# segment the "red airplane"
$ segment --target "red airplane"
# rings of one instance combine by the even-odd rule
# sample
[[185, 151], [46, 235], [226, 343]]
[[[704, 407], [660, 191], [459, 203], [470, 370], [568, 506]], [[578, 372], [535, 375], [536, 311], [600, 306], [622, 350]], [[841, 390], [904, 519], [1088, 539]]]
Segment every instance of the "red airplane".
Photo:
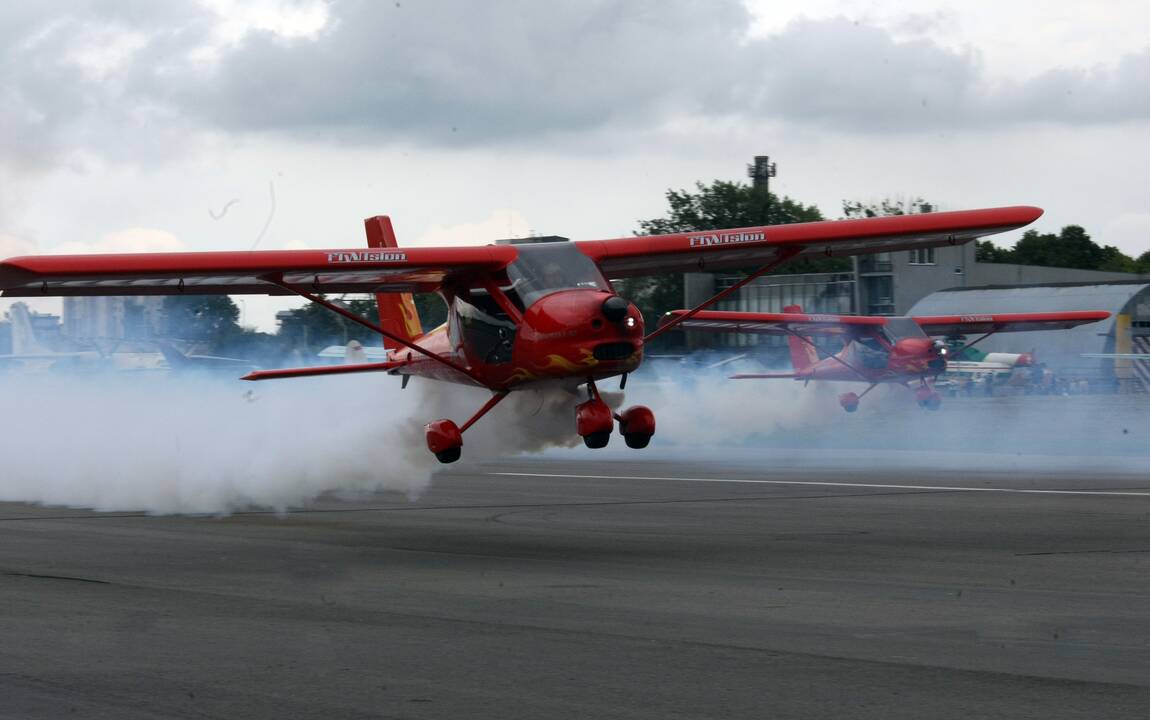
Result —
[[[546, 382], [574, 390], [585, 384], [588, 399], [575, 408], [576, 430], [589, 448], [606, 446], [616, 420], [628, 447], [645, 448], [655, 431], [654, 413], [642, 405], [615, 414], [600, 396], [596, 382], [619, 375], [623, 388], [628, 374], [641, 366], [644, 344], [674, 326], [674, 322], [645, 335], [642, 315], [633, 304], [615, 294], [607, 278], [754, 267], [752, 274], [684, 315], [685, 319], [794, 257], [809, 255], [849, 255], [966, 243], [984, 236], [1025, 226], [1042, 215], [1039, 208], [1021, 206], [990, 209], [669, 234], [608, 240], [469, 247], [399, 248], [390, 220], [385, 215], [365, 220], [368, 249], [51, 256], [18, 257], [0, 263], [0, 288], [5, 296], [237, 294], [299, 295], [382, 335], [388, 352], [385, 362], [254, 372], [244, 377], [251, 380], [380, 371], [403, 376], [404, 386], [412, 375], [487, 388], [492, 398], [460, 426], [446, 418], [426, 424], [426, 444], [442, 463], [460, 458], [463, 433], [512, 391]], [[445, 325], [423, 334], [410, 293], [439, 292], [450, 310]], [[381, 322], [377, 325], [324, 298], [321, 293], [376, 293]]]
[[[839, 395], [840, 405], [848, 412], [856, 411], [861, 398], [882, 382], [908, 386], [917, 382], [915, 397], [920, 406], [932, 410], [940, 409], [941, 398], [933, 386], [934, 379], [947, 368], [947, 358], [951, 353], [946, 343], [931, 336], [952, 338], [978, 334], [978, 338], [952, 353], [957, 354], [996, 333], [1007, 332], [1064, 329], [1105, 319], [1111, 314], [1103, 311], [1086, 311], [907, 317], [883, 317], [804, 314], [800, 306], [787, 306], [782, 313], [765, 313], [722, 311], [671, 311], [660, 322], [662, 328], [677, 325], [684, 329], [781, 335], [787, 336], [794, 373], [734, 374], [735, 379], [764, 378], [865, 382], [869, 385], [862, 393], [849, 392]], [[843, 344], [841, 350], [820, 358], [819, 349], [811, 336], [837, 337]]]

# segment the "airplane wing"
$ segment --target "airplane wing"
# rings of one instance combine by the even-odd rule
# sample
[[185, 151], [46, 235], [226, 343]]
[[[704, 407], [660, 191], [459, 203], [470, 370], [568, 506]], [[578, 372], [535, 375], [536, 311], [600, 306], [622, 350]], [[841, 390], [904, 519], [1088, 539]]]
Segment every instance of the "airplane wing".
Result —
[[1133, 361], [1150, 361], [1150, 354], [1140, 353], [1081, 353], [1080, 357], [1088, 358]]
[[451, 278], [474, 272], [500, 270], [518, 256], [513, 246], [491, 246], [485, 247], [261, 251], [38, 256], [15, 257], [0, 263], [0, 288], [5, 296], [236, 294], [286, 295], [292, 293], [272, 282], [279, 281], [317, 293], [368, 292], [430, 292]]
[[243, 380], [255, 381], [286, 378], [322, 376], [368, 372], [386, 372], [401, 367], [407, 363], [400, 361], [386, 361], [388, 362], [335, 365], [267, 370], [260, 370], [251, 372], [241, 378]]
[[[768, 313], [725, 311], [704, 311], [696, 313], [678, 326], [684, 329], [718, 332], [733, 332], [781, 335], [795, 333], [805, 336], [818, 335], [841, 335], [847, 328], [878, 327], [886, 324], [886, 317], [832, 315], [799, 313]], [[660, 327], [689, 312], [687, 310], [676, 310], [666, 313], [660, 320]]]
[[1110, 312], [1098, 311], [1068, 311], [1063, 312], [1019, 313], [914, 317], [915, 322], [929, 335], [940, 336], [950, 336], [988, 333], [1066, 329], [1103, 320], [1110, 316]]
[[842, 256], [916, 248], [964, 244], [978, 238], [1022, 227], [1036, 220], [1044, 212], [1036, 207], [1016, 206], [987, 209], [765, 226], [727, 230], [696, 232], [576, 242], [580, 250], [597, 262], [608, 278], [681, 272], [696, 272], [767, 265], [787, 249], [798, 249], [798, 255]]
[[[0, 288], [5, 296], [238, 294], [290, 295], [277, 281], [318, 293], [359, 292], [430, 292], [455, 276], [501, 269], [518, 257], [513, 246], [490, 245], [481, 247], [435, 248], [398, 248], [37, 256], [15, 257], [0, 263]], [[595, 261], [608, 277], [708, 270], [764, 265], [791, 251], [799, 255], [845, 255], [959, 244], [1029, 224], [1043, 213], [1038, 207], [1015, 207], [808, 223], [579, 242], [575, 246]]]

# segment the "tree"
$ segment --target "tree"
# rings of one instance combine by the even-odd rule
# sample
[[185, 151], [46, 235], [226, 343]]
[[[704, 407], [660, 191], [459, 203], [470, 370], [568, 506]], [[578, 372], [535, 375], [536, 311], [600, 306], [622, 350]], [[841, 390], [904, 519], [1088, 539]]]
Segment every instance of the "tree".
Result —
[[[668, 211], [666, 216], [639, 222], [640, 234], [663, 234], [823, 220], [822, 213], [813, 205], [805, 205], [787, 197], [782, 197], [745, 183], [717, 180], [708, 185], [698, 181], [695, 191], [681, 190], [667, 190]], [[681, 307], [684, 295], [682, 274], [662, 276], [644, 276], [625, 279], [619, 285], [619, 292], [637, 305], [651, 329], [665, 311]], [[819, 258], [801, 258], [787, 263], [778, 272], [790, 273], [809, 272], [833, 272], [849, 270], [849, 261], [844, 258]]]
[[1008, 263], [1012, 262], [1012, 251], [1008, 249], [997, 246], [993, 241], [987, 240], [976, 240], [976, 247], [975, 258], [977, 262], [998, 263]]
[[239, 308], [230, 297], [222, 295], [180, 295], [165, 297], [162, 306], [161, 334], [167, 337], [205, 343], [214, 351], [243, 332], [238, 324]]
[[999, 262], [1029, 265], [1123, 272], [1145, 272], [1150, 269], [1150, 262], [1143, 263], [1143, 259], [1150, 260], [1145, 254], [1136, 261], [1113, 246], [1101, 246], [1094, 242], [1081, 226], [1071, 225], [1065, 227], [1057, 234], [1027, 230], [1011, 249], [1000, 248], [987, 241], [978, 242], [975, 258], [981, 262]]
[[934, 212], [937, 206], [919, 197], [908, 200], [900, 200], [889, 198], [885, 198], [878, 203], [864, 203], [860, 201], [843, 201], [843, 212], [844, 218], [850, 219], [920, 214]]
[[[280, 327], [279, 336], [287, 351], [295, 351], [310, 355], [332, 344], [345, 344], [354, 338], [368, 344], [378, 344], [381, 338], [378, 334], [317, 304], [309, 303], [284, 317]], [[431, 329], [446, 321], [447, 307], [438, 295], [426, 293], [413, 295], [423, 329]], [[371, 323], [379, 323], [379, 311], [374, 295], [334, 301]]]

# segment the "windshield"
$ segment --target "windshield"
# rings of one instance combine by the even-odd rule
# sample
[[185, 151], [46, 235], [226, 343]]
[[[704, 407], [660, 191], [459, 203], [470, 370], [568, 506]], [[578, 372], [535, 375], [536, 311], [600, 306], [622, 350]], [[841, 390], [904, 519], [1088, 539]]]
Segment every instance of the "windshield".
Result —
[[573, 244], [566, 242], [517, 245], [518, 258], [507, 267], [507, 274], [511, 284], [510, 289], [517, 295], [525, 309], [541, 298], [556, 291], [570, 289], [593, 289], [610, 291], [610, 287], [593, 261], [578, 250]]
[[889, 317], [883, 327], [884, 332], [892, 344], [901, 339], [914, 337], [916, 338], [927, 337], [925, 333], [915, 320], [909, 317]]

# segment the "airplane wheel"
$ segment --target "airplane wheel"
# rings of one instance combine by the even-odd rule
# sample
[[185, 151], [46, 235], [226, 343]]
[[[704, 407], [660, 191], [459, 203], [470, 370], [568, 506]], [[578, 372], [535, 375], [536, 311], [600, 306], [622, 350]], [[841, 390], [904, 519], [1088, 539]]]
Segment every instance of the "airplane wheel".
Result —
[[640, 449], [647, 447], [655, 431], [655, 418], [653, 412], [645, 406], [634, 406], [620, 413], [619, 430], [629, 448]]
[[600, 432], [593, 432], [582, 436], [584, 442], [587, 447], [593, 449], [600, 449], [606, 447], [609, 443], [611, 431], [602, 431]]
[[647, 447], [652, 437], [652, 434], [640, 433], [624, 433], [624, 440], [629, 448], [640, 449]]
[[451, 463], [456, 461], [461, 457], [462, 440], [461, 431], [455, 423], [447, 418], [430, 423], [425, 426], [427, 446], [441, 463]]
[[855, 412], [858, 408], [859, 404], [859, 397], [857, 393], [849, 392], [839, 396], [839, 401], [841, 406], [846, 412], [851, 413]]
[[440, 463], [447, 464], [455, 462], [461, 458], [462, 447], [455, 447], [444, 450], [435, 453], [436, 458]]

